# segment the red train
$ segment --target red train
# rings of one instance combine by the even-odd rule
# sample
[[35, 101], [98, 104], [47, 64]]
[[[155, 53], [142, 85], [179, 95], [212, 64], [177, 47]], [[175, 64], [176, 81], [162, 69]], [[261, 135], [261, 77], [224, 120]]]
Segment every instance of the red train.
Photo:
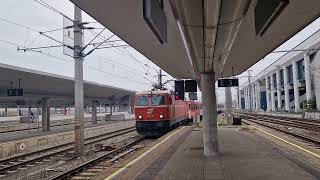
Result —
[[192, 121], [193, 117], [200, 114], [201, 110], [201, 102], [190, 101], [176, 100], [174, 95], [167, 90], [156, 90], [154, 91], [149, 91], [136, 93], [135, 100], [135, 106], [134, 106], [136, 122], [136, 128], [139, 134], [150, 136], [159, 136], [180, 125], [187, 123], [188, 121]]

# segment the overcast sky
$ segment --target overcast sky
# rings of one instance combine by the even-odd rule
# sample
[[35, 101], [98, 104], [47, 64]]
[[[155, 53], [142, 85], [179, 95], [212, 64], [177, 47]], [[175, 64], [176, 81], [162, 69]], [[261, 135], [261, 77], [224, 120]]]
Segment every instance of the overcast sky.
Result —
[[[39, 4], [32, 0], [1, 0], [0, 13], [0, 63], [8, 64], [62, 75], [72, 77], [74, 76], [74, 72], [73, 61], [71, 57], [64, 55], [61, 47], [57, 48], [43, 49], [42, 52], [59, 57], [55, 58], [39, 53], [18, 51], [15, 45], [4, 43], [3, 40], [11, 42], [27, 47], [34, 47], [56, 45], [59, 44], [39, 34], [37, 31], [44, 31], [58, 29], [63, 27], [63, 17]], [[129, 47], [127, 48], [114, 48], [97, 50], [86, 58], [84, 64], [84, 79], [90, 81], [133, 90], [144, 90], [149, 89], [151, 84], [150, 80], [156, 82], [155, 71], [158, 67], [138, 52]], [[320, 28], [320, 20], [318, 19], [277, 49], [286, 50], [293, 48]], [[268, 55], [262, 60], [250, 68], [253, 76], [278, 59], [284, 53], [273, 53]], [[67, 0], [47, 0], [45, 1], [68, 16], [73, 18], [73, 4]], [[62, 29], [48, 34], [58, 40], [63, 41]], [[224, 89], [217, 88], [218, 103], [224, 101]], [[238, 76], [241, 84], [247, 81], [247, 71]], [[85, 32], [85, 42], [88, 42], [95, 36], [87, 30]], [[91, 18], [83, 13], [83, 22], [96, 22]], [[15, 23], [29, 27], [30, 29], [18, 26], [4, 21], [5, 19]], [[105, 38], [112, 35], [111, 31], [106, 30], [102, 34]], [[87, 26], [101, 28], [102, 26], [97, 23], [92, 23]], [[98, 33], [102, 30], [97, 28], [94, 32]], [[168, 75], [165, 80], [173, 78]], [[116, 40], [120, 38], [114, 37], [113, 36], [112, 40]], [[102, 39], [98, 39], [94, 42], [100, 42]], [[134, 58], [127, 53], [133, 54]], [[120, 42], [119, 44], [125, 44]]]
[[[55, 58], [35, 52], [29, 52], [17, 51], [17, 47], [1, 41], [4, 40], [28, 47], [35, 47], [55, 45], [59, 44], [39, 34], [37, 31], [45, 31], [63, 28], [63, 17], [32, 0], [1, 0], [0, 12], [0, 63], [8, 64], [62, 75], [72, 77], [74, 76], [74, 72], [73, 61], [71, 57], [64, 55], [61, 47], [40, 50], [43, 52], [60, 58]], [[93, 53], [85, 58], [84, 67], [84, 79], [86, 80], [114, 86], [134, 90], [144, 90], [149, 89], [152, 83], [157, 81], [156, 74], [157, 66], [131, 47], [126, 48], [121, 47], [117, 48], [95, 50]], [[52, 0], [45, 1], [68, 16], [73, 18], [73, 4], [66, 0]], [[46, 33], [58, 40], [62, 41], [63, 37], [62, 30]], [[86, 29], [84, 37], [87, 43], [95, 36]], [[95, 21], [83, 12], [83, 22], [95, 22]], [[101, 35], [107, 38], [113, 34], [106, 29]], [[92, 23], [86, 26], [102, 28], [102, 26], [97, 23]], [[25, 28], [3, 21], [6, 20], [31, 28]], [[93, 42], [101, 42], [103, 39], [98, 38]], [[99, 33], [102, 29], [97, 29], [93, 32]], [[120, 40], [116, 36], [110, 40]], [[173, 77], [167, 76], [163, 79], [170, 79]], [[117, 44], [126, 44], [123, 42], [117, 42]]]

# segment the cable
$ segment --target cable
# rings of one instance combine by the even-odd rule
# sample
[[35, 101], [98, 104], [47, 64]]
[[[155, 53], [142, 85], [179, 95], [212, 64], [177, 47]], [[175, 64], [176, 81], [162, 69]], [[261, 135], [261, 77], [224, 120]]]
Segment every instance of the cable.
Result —
[[[99, 32], [89, 43], [86, 43], [88, 44], [84, 46], [80, 51], [80, 54], [83, 50], [84, 52], [84, 49], [90, 45], [101, 33], [105, 30], [105, 28]], [[113, 35], [108, 38], [109, 39], [115, 35]], [[103, 42], [99, 44], [98, 45], [98, 46], [102, 44]]]
[[[69, 62], [74, 62], [46, 53], [45, 53], [41, 51], [36, 51], [36, 49], [46, 48], [53, 47], [58, 47], [65, 46], [62, 42], [58, 41], [51, 37], [43, 33], [51, 32], [63, 29], [63, 28], [45, 31], [42, 31], [42, 32], [24, 25], [19, 24], [2, 18], [0, 18], [0, 20], [16, 25], [23, 28], [29, 29], [53, 40], [61, 44], [62, 45], [55, 45], [46, 47], [30, 48], [25, 48], [25, 47], [18, 44], [3, 40], [0, 41], [19, 47], [18, 48], [18, 49], [21, 48], [21, 49], [26, 51], [27, 50], [39, 53], [56, 58], [62, 60]], [[60, 11], [59, 11], [55, 8], [44, 1], [42, 0], [32, 0], [39, 4], [51, 10], [56, 13], [65, 17], [74, 22], [73, 20]], [[148, 65], [142, 62], [137, 59], [129, 52], [125, 49], [123, 49], [127, 52], [125, 52], [117, 48], [120, 51], [129, 57], [130, 57], [139, 63], [144, 64], [142, 65], [148, 66]], [[101, 36], [105, 39], [106, 39], [104, 36], [100, 35], [102, 32], [102, 30], [99, 34], [95, 34], [100, 37]], [[38, 39], [39, 36], [37, 36], [37, 38], [30, 43], [32, 43], [37, 39]], [[89, 29], [91, 33], [93, 31]], [[95, 22], [93, 23], [97, 23], [99, 22]], [[144, 67], [143, 67], [144, 69], [146, 68]], [[120, 76], [120, 77], [124, 78], [121, 76]]]
[[137, 71], [144, 74], [146, 73], [142, 71], [128, 66], [124, 65], [120, 63], [117, 64], [111, 63], [115, 61], [111, 60], [99, 55], [95, 55], [99, 58], [100, 58], [100, 60], [106, 63], [112, 64], [112, 65], [120, 67], [125, 67], [126, 69], [136, 73]]
[[42, 0], [32, 0], [43, 6], [58, 14], [63, 16], [67, 18], [73, 22], [75, 22], [75, 21], [60, 11], [59, 11], [55, 8], [44, 1]]
[[[131, 79], [127, 77], [113, 74], [102, 70], [92, 66], [86, 65], [84, 66], [87, 67], [90, 69], [92, 69], [100, 72], [106, 74], [116, 77], [123, 78], [121, 79], [126, 79], [132, 81], [142, 84], [146, 84], [149, 85], [149, 84], [144, 82]], [[30, 51], [38, 53], [48, 56], [71, 63], [73, 63], [73, 60], [70, 60], [62, 58], [59, 57], [51, 54], [40, 51], [36, 51], [32, 50]], [[22, 47], [22, 46], [16, 43], [10, 42], [11, 41], [2, 40], [0, 39], [1, 42], [5, 42], [5, 43], [13, 45], [19, 47], [17, 48]]]
[[[47, 8], [60, 15], [64, 16], [74, 22], [74, 20], [73, 20], [60, 11], [55, 8], [49, 4], [42, 0], [32, 0], [43, 6]], [[141, 67], [143, 67], [148, 73], [148, 71], [144, 66], [146, 66], [150, 68], [151, 68], [157, 72], [155, 69], [156, 68], [151, 67], [145, 63], [142, 62], [137, 59], [129, 52], [125, 49], [124, 50], [124, 51], [123, 51], [118, 48], [115, 48], [122, 52], [126, 55], [131, 58], [137, 62], [143, 64], [141, 65], [145, 65]], [[96, 35], [97, 37], [101, 37], [105, 40], [108, 38], [105, 38], [105, 37], [101, 35], [102, 31], [100, 33], [96, 33], [93, 31], [89, 29], [89, 33], [90, 31], [91, 33]], [[115, 43], [117, 45], [114, 41], [113, 43]], [[125, 50], [127, 52], [124, 52]], [[92, 23], [94, 22], [89, 22]]]
[[0, 20], [14, 25], [27, 29], [29, 29], [36, 32], [40, 32], [30, 27], [23, 25], [17, 23], [12, 21], [8, 20], [5, 19], [0, 17]]
[[[137, 59], [130, 53], [127, 53], [129, 52], [125, 49], [126, 52], [123, 52], [125, 51], [118, 49], [120, 48], [114, 48], [116, 49], [123, 53], [125, 55], [131, 58], [135, 61], [141, 64], [142, 67], [147, 71], [149, 71], [143, 66], [148, 66], [148, 65], [142, 62]], [[106, 40], [106, 37], [102, 36], [104, 35], [99, 35], [98, 37], [103, 40]], [[97, 33], [91, 30], [89, 30], [89, 32], [95, 35], [97, 35]], [[116, 42], [115, 44], [117, 45]]]
[[[120, 49], [116, 47], [115, 49], [116, 49], [121, 52], [122, 52], [122, 54], [127, 56], [128, 57], [132, 58], [133, 60], [141, 64], [139, 65], [147, 72], [149, 73], [147, 74], [150, 74], [149, 70], [145, 68], [147, 67], [144, 66], [150, 67], [148, 68], [153, 68], [154, 71], [158, 73], [155, 69], [156, 68], [151, 67], [147, 64], [142, 62], [137, 59], [129, 52], [124, 48]], [[89, 32], [94, 35], [95, 35], [99, 38], [102, 40], [104, 40], [107, 38], [102, 35], [99, 35], [97, 36], [97, 33], [93, 31], [90, 30]], [[113, 43], [117, 45], [119, 44], [115, 43], [115, 41], [111, 41], [113, 42], [107, 42], [111, 44], [112, 45], [114, 45], [110, 43], [112, 43]], [[123, 49], [127, 52], [125, 52], [121, 49]]]
[[[39, 51], [34, 51], [37, 49], [50, 48], [57, 47], [61, 47], [65, 45], [56, 45], [44, 47], [39, 47], [25, 48], [25, 46], [22, 46], [16, 43], [11, 42], [4, 40], [0, 40], [1, 41], [18, 47], [18, 50], [22, 50], [26, 51], [26, 50], [35, 52], [39, 53], [56, 58], [58, 58], [62, 60], [66, 60], [61, 58], [54, 56], [50, 54]], [[38, 32], [39, 34], [31, 43], [35, 41], [40, 35], [44, 35], [37, 30], [24, 25], [19, 24], [2, 18], [0, 18], [0, 20], [16, 25], [23, 28], [30, 29], [35, 32]], [[51, 39], [53, 38], [49, 36], [50, 40]], [[59, 41], [59, 43], [63, 43], [61, 42]], [[49, 32], [48, 30], [47, 32]]]
[[1, 40], [0, 38], [0, 41], [5, 43], [19, 47], [23, 47], [15, 43], [4, 40]]
[[140, 83], [140, 84], [144, 84], [149, 85], [149, 84], [144, 82], [131, 79], [125, 76], [116, 75], [102, 70], [98, 68], [92, 66], [88, 66], [87, 64], [88, 69], [89, 68], [103, 73], [108, 74], [112, 76], [121, 78], [126, 79], [130, 81], [134, 81]]
[[[0, 20], [4, 21], [8, 23], [13, 24], [20, 27], [27, 29], [29, 29], [40, 34], [41, 35], [42, 35], [54, 41], [58, 42], [58, 43], [68, 47], [71, 48], [68, 46], [63, 44], [63, 42], [61, 42], [53, 38], [52, 37], [45, 34], [44, 33], [44, 32], [48, 32], [50, 31], [46, 31], [42, 32], [33, 28], [23, 25], [19, 24], [15, 22], [4, 19], [0, 17]], [[38, 38], [37, 36], [36, 40]], [[22, 47], [24, 46], [19, 46]]]

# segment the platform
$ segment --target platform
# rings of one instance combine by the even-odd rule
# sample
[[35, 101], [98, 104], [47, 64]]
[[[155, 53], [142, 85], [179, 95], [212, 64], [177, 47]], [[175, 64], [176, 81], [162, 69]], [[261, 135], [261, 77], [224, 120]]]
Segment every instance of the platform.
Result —
[[[175, 179], [207, 179], [220, 180], [224, 179], [229, 180], [282, 180], [286, 179], [295, 180], [311, 180], [320, 179], [319, 167], [312, 166], [301, 160], [294, 159], [299, 156], [296, 154], [291, 154], [271, 140], [265, 137], [257, 130], [247, 126], [236, 128], [225, 127], [219, 128], [219, 155], [211, 158], [204, 158], [203, 153], [202, 128], [191, 127], [189, 126], [180, 129], [170, 135], [154, 147], [125, 166], [120, 166], [118, 170], [106, 178], [107, 179]], [[319, 163], [320, 159], [315, 158]]]

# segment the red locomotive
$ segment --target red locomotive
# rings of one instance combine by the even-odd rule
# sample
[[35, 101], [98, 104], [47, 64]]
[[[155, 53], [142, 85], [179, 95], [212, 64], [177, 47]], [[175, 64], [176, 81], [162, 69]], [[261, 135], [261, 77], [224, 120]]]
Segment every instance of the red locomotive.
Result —
[[150, 91], [136, 93], [135, 100], [135, 106], [134, 106], [136, 122], [136, 128], [139, 134], [150, 136], [159, 136], [180, 125], [186, 124], [189, 120], [190, 122], [195, 115], [200, 115], [201, 109], [201, 102], [190, 101], [176, 100], [174, 95], [170, 91], [166, 90], [154, 90]]

